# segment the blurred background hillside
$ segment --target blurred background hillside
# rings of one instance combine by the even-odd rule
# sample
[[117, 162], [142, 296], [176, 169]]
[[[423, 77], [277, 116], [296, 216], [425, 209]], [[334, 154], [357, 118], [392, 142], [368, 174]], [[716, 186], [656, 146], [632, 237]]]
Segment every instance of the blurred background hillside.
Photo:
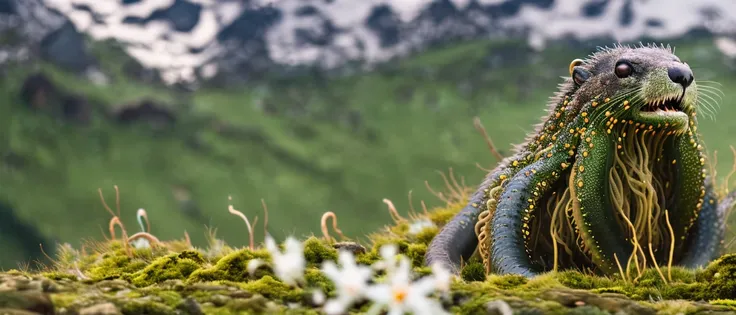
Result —
[[110, 218], [101, 203], [96, 189], [101, 188], [109, 205], [115, 206], [114, 184], [120, 188], [122, 218], [130, 232], [137, 232], [136, 209], [148, 211], [153, 233], [161, 239], [182, 238], [186, 230], [195, 245], [205, 245], [207, 228], [217, 228], [217, 236], [236, 246], [248, 243], [246, 225], [227, 211], [228, 201], [251, 218], [258, 216], [257, 241], [262, 240], [262, 198], [269, 208], [268, 230], [280, 239], [289, 234], [319, 233], [319, 218], [324, 211], [335, 211], [344, 234], [356, 239], [391, 220], [382, 198], [391, 199], [403, 214], [410, 208], [409, 192], [415, 208], [441, 204], [424, 185], [442, 189], [441, 172], [452, 172], [473, 188], [496, 162], [472, 122], [478, 116], [503, 155], [543, 117], [546, 103], [567, 71], [570, 60], [588, 55], [599, 46], [643, 41], [672, 44], [681, 58], [693, 67], [697, 80], [719, 81], [725, 96], [715, 116], [702, 118], [701, 127], [709, 152], [719, 151], [718, 176], [723, 177], [731, 169], [730, 145], [736, 145], [736, 3], [730, 0], [578, 0], [149, 0], [0, 0], [0, 268], [16, 268], [19, 261], [41, 260], [40, 243], [48, 253], [60, 242], [79, 246], [81, 239], [101, 239]]

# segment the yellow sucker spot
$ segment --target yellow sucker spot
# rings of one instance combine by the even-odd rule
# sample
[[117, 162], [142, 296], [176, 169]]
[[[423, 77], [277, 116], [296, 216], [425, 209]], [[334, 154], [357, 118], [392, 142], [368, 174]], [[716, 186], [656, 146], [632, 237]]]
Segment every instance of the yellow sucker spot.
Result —
[[579, 166], [579, 171], [582, 172], [584, 171], [584, 166], [582, 165]]
[[623, 105], [628, 105], [629, 103], [629, 101], [628, 100], [624, 100]]
[[610, 101], [610, 98], [606, 98], [605, 97], [604, 102], [606, 102], [606, 103]]
[[561, 162], [561, 166], [564, 170], [565, 169], [568, 167], [568, 164], [563, 162], [562, 164]]
[[586, 117], [588, 115], [587, 112], [583, 112], [580, 114], [584, 117]]
[[676, 159], [673, 159], [672, 162], [673, 165], [676, 164]]
[[515, 161], [512, 162], [513, 167], [514, 166], [518, 166], [519, 164], [519, 162], [515, 160]]
[[581, 179], [579, 182], [578, 180], [578, 184], [577, 182], [578, 187], [582, 188], [583, 186], [583, 182]]
[[505, 175], [501, 175], [498, 177], [502, 180], [506, 179], [508, 177]]
[[611, 113], [610, 111], [606, 111], [605, 114], [606, 117], [608, 117], [612, 114]]
[[587, 157], [588, 155], [588, 151], [584, 151], [583, 154], [584, 157]]

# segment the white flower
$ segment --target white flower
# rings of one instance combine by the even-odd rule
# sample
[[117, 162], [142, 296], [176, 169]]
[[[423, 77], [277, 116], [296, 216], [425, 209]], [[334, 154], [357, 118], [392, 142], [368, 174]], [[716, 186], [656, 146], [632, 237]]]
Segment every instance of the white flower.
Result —
[[426, 228], [435, 227], [435, 225], [431, 220], [424, 218], [417, 220], [410, 224], [408, 233], [411, 235], [415, 235], [421, 232]]
[[312, 300], [315, 305], [321, 305], [325, 302], [326, 298], [325, 293], [320, 289], [315, 289], [312, 295]]
[[379, 247], [379, 252], [382, 258], [382, 259], [374, 263], [372, 267], [378, 270], [384, 270], [388, 273], [390, 273], [395, 269], [396, 261], [396, 256], [398, 252], [398, 247], [394, 244], [386, 244]]
[[351, 252], [342, 250], [344, 251], [340, 251], [338, 259], [342, 267], [340, 270], [335, 263], [331, 261], [325, 261], [322, 265], [322, 271], [335, 285], [337, 297], [328, 301], [324, 308], [325, 313], [330, 314], [341, 314], [352, 305], [352, 303], [364, 296], [365, 289], [367, 288], [367, 281], [372, 277], [372, 270], [365, 266], [361, 266], [357, 265]]
[[247, 266], [248, 273], [252, 276], [259, 267], [264, 264], [264, 261], [260, 259], [256, 258], [255, 258], [248, 261]]
[[288, 237], [285, 242], [285, 250], [282, 254], [279, 249], [274, 240], [269, 234], [265, 240], [265, 246], [270, 253], [272, 258], [274, 272], [279, 279], [286, 284], [292, 286], [304, 280], [303, 277], [306, 264], [303, 253], [302, 243], [292, 236]]
[[138, 249], [145, 248], [149, 248], [150, 246], [150, 244], [148, 240], [144, 238], [139, 238], [134, 240], [130, 243], [134, 248]]
[[396, 269], [389, 273], [387, 282], [374, 285], [367, 289], [366, 296], [375, 303], [368, 312], [374, 314], [380, 312], [383, 308], [387, 306], [389, 315], [396, 315], [408, 312], [415, 314], [448, 314], [437, 301], [428, 297], [436, 288], [435, 278], [429, 276], [412, 283], [411, 278], [411, 266], [408, 258], [402, 257]]
[[433, 263], [431, 266], [433, 280], [434, 280], [436, 290], [437, 290], [443, 293], [447, 293], [450, 291], [450, 287], [453, 275], [450, 271], [439, 263]]

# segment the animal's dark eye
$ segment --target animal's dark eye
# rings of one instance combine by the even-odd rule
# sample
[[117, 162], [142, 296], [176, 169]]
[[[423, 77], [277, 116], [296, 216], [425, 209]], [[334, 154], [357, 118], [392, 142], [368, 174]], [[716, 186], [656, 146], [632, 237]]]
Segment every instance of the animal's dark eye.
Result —
[[590, 73], [580, 68], [576, 68], [573, 70], [572, 77], [574, 81], [577, 85], [581, 85], [586, 82], [589, 78], [590, 77]]
[[629, 76], [633, 73], [633, 68], [631, 64], [629, 62], [625, 61], [620, 61], [616, 63], [615, 69], [615, 73], [617, 77], [621, 78], [625, 78]]

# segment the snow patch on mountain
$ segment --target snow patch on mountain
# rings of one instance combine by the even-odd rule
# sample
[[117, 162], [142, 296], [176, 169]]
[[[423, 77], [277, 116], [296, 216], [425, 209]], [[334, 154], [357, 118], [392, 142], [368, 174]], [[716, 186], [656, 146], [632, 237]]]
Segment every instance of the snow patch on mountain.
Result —
[[[680, 36], [694, 29], [704, 29], [715, 34], [730, 36], [736, 31], [736, 2], [729, 0], [591, 0], [584, 1], [546, 0], [116, 0], [4, 0], [28, 3], [37, 1], [70, 21], [78, 31], [97, 39], [114, 39], [124, 43], [127, 52], [145, 67], [158, 69], [166, 82], [192, 81], [199, 77], [211, 77], [219, 71], [245, 72], [267, 65], [314, 65], [330, 69], [354, 61], [369, 65], [407, 54], [433, 43], [454, 39], [486, 37], [511, 34], [524, 34], [533, 48], [542, 49], [548, 41], [568, 37], [584, 40], [599, 37], [607, 37], [619, 41], [631, 41], [644, 36], [664, 40]], [[731, 46], [725, 37], [717, 41], [717, 46], [726, 49]], [[50, 18], [35, 21], [55, 21]]]

